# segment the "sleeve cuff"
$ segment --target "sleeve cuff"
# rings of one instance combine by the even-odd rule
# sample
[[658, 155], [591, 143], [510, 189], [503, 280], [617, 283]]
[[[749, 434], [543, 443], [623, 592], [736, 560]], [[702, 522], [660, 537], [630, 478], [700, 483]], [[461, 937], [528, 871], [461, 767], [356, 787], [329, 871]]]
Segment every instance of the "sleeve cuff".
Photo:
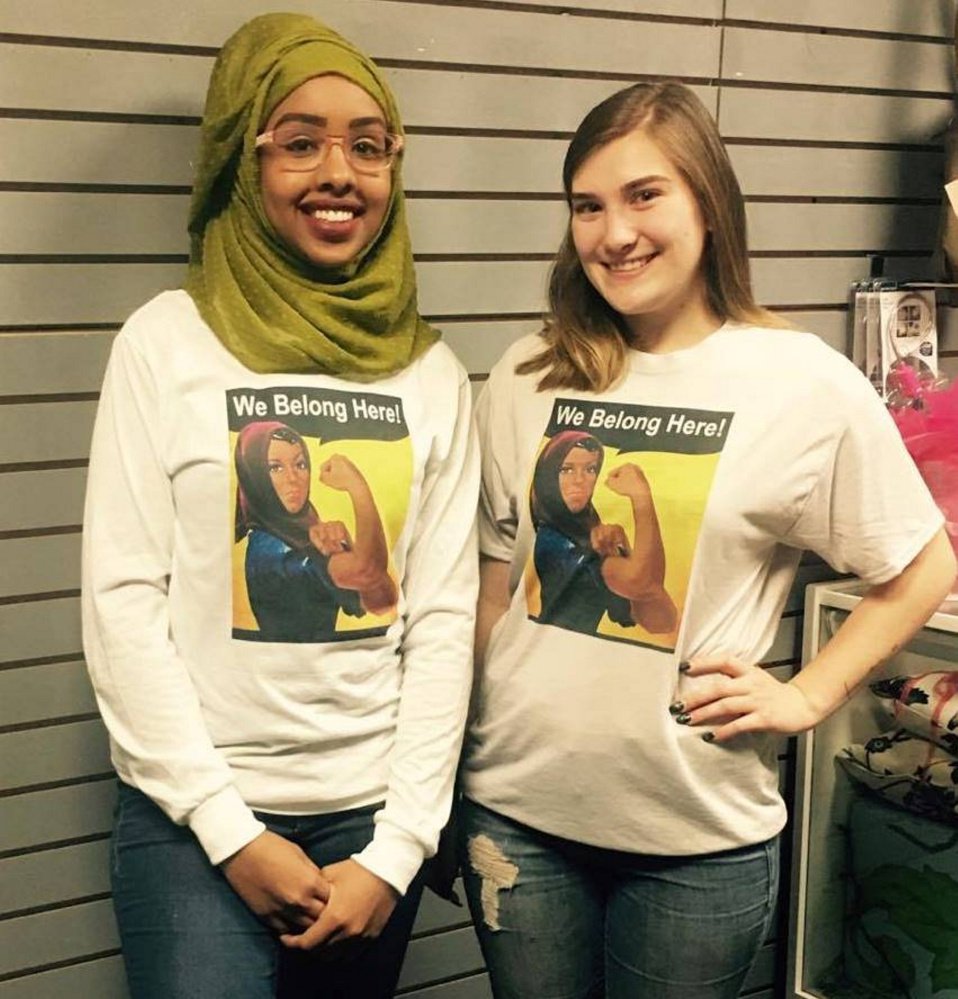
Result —
[[403, 895], [423, 864], [424, 854], [422, 844], [395, 827], [378, 822], [373, 840], [359, 853], [352, 855], [352, 859], [389, 884]]
[[189, 825], [212, 864], [216, 865], [227, 859], [267, 829], [254, 815], [233, 786], [227, 786], [195, 809], [189, 819]]

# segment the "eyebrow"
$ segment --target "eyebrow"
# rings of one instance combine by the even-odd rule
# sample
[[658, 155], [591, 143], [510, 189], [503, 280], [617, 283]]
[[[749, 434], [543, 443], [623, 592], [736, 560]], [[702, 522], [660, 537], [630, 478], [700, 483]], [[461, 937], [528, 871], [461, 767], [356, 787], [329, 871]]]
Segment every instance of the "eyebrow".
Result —
[[[327, 117], [301, 112], [291, 112], [282, 115], [273, 127], [275, 128], [289, 121], [300, 122], [315, 125], [319, 127], [325, 127], [328, 123]], [[350, 129], [375, 124], [381, 125], [385, 127], [386, 123], [383, 119], [377, 116], [366, 116], [353, 119], [347, 124]]]
[[[672, 183], [673, 178], [662, 175], [657, 175], [653, 174], [634, 179], [623, 184], [620, 190], [623, 194], [627, 194], [635, 190], [643, 188], [651, 184], [660, 183]], [[573, 191], [570, 196], [570, 201], [585, 200], [596, 200], [597, 196], [589, 192], [579, 191]]]

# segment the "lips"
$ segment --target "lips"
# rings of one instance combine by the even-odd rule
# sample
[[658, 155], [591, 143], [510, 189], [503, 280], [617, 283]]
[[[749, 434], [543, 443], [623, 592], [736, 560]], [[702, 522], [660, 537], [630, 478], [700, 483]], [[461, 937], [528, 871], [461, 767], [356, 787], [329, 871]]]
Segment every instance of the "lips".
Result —
[[605, 269], [614, 275], [626, 277], [639, 273], [643, 270], [658, 256], [658, 251], [639, 257], [630, 258], [626, 260], [614, 262], [604, 262], [603, 265]]
[[326, 243], [342, 243], [351, 240], [362, 225], [361, 220], [366, 210], [363, 205], [352, 202], [311, 201], [301, 203], [299, 207], [311, 237]]

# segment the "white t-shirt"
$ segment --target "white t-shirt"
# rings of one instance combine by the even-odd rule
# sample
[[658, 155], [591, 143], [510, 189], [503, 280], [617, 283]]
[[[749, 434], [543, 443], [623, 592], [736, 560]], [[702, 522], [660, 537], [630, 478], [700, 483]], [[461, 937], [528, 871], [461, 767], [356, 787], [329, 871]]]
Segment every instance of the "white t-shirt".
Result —
[[[677, 725], [667, 708], [704, 681], [679, 674], [678, 664], [692, 656], [725, 654], [758, 663], [769, 649], [803, 549], [813, 549], [836, 569], [878, 584], [899, 574], [939, 529], [943, 520], [873, 389], [847, 360], [812, 334], [728, 324], [692, 348], [667, 354], [630, 353], [628, 373], [617, 387], [600, 395], [565, 390], [536, 392], [537, 375], [518, 376], [514, 366], [541, 349], [538, 337], [524, 337], [495, 367], [476, 407], [484, 465], [480, 507], [480, 542], [483, 555], [511, 563], [512, 606], [494, 628], [479, 678], [462, 776], [466, 795], [492, 809], [548, 833], [603, 847], [655, 854], [697, 854], [760, 842], [776, 834], [785, 822], [772, 736], [748, 734], [721, 745], [703, 742], [703, 728]], [[635, 623], [630, 601], [606, 586], [599, 559], [589, 546], [589, 528], [597, 523], [621, 525], [627, 537], [620, 552], [629, 553], [636, 521], [630, 501], [607, 486], [608, 473], [628, 463], [639, 466], [650, 486], [665, 555], [664, 586], [678, 613], [674, 630], [655, 633]], [[563, 455], [574, 449], [583, 462], [593, 454], [591, 506], [576, 512], [583, 498], [565, 500], [556, 474], [576, 474]]]
[[[448, 811], [468, 697], [476, 584], [475, 507], [479, 474], [467, 375], [446, 346], [438, 343], [403, 371], [370, 384], [326, 376], [252, 373], [223, 348], [184, 291], [163, 293], [135, 313], [115, 339], [93, 438], [84, 532], [83, 606], [85, 651], [120, 778], [152, 797], [176, 823], [189, 824], [214, 864], [231, 855], [264, 829], [251, 809], [284, 814], [328, 813], [383, 801], [372, 843], [356, 859], [402, 892], [435, 845]], [[310, 524], [321, 522], [340, 530], [339, 549], [355, 552], [378, 520], [384, 538], [392, 587], [367, 608], [358, 575], [345, 582], [337, 550], [327, 557], [306, 542]]]

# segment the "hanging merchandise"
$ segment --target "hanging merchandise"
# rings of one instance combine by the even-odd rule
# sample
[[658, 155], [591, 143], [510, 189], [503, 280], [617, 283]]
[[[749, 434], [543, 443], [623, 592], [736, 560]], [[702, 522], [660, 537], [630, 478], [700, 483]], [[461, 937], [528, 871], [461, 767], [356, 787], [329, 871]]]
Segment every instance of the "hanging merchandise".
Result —
[[888, 401], [905, 367], [915, 373], [921, 385], [931, 387], [938, 377], [938, 350], [934, 291], [906, 288], [878, 291], [880, 335], [879, 342], [880, 391], [884, 400]]
[[852, 360], [869, 380], [886, 403], [897, 389], [902, 369], [912, 370], [923, 387], [929, 388], [937, 383], [939, 373], [935, 286], [923, 283], [902, 283], [880, 278], [872, 278], [852, 284]]

